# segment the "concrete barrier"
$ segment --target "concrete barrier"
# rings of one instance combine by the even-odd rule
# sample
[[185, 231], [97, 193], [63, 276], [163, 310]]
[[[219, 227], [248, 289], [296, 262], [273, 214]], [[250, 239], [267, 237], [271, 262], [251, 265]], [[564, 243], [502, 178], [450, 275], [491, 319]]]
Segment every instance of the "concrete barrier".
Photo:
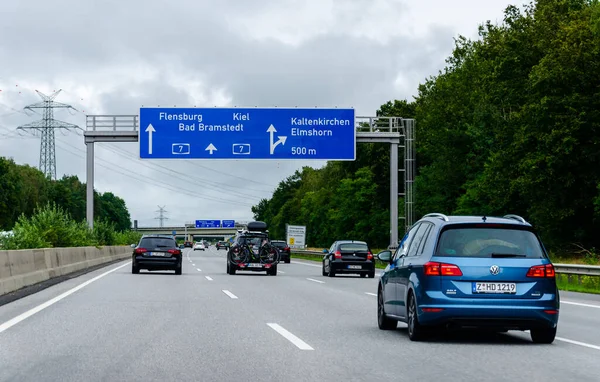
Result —
[[131, 255], [131, 248], [127, 246], [106, 246], [101, 248], [89, 247], [56, 248], [0, 251], [0, 296], [56, 277], [63, 276], [92, 267], [119, 260], [128, 259]]

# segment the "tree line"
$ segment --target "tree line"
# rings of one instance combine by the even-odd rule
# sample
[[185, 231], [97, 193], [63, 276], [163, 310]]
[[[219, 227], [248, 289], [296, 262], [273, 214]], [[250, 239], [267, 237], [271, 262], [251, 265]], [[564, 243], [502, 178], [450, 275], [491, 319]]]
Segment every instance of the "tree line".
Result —
[[[414, 100], [397, 100], [385, 103], [377, 112], [377, 116], [397, 116], [416, 119], [417, 174], [415, 179], [416, 217], [427, 213], [503, 215], [509, 213], [521, 214], [540, 231], [543, 241], [553, 250], [567, 251], [576, 244], [589, 248], [600, 246], [600, 90], [600, 6], [597, 0], [539, 0], [522, 7], [510, 6], [505, 9], [503, 22], [498, 25], [487, 22], [479, 27], [479, 39], [472, 40], [459, 36], [444, 69], [423, 81]], [[275, 236], [284, 236], [286, 223], [307, 226], [307, 240], [313, 246], [327, 246], [335, 239], [350, 238], [366, 240], [374, 247], [384, 247], [389, 244], [389, 146], [376, 144], [360, 144], [355, 162], [331, 162], [321, 169], [305, 168], [280, 183], [271, 198], [262, 200], [252, 210], [256, 219], [268, 221]]]
[[[76, 176], [65, 176], [59, 180], [52, 180], [48, 178], [39, 170], [28, 165], [18, 165], [11, 159], [0, 157], [0, 230], [11, 230], [19, 217], [23, 214], [31, 217], [36, 207], [49, 203], [54, 203], [66, 211], [75, 221], [83, 221], [86, 217], [86, 184], [81, 182]], [[123, 231], [131, 228], [131, 218], [124, 200], [110, 192], [100, 193], [94, 191], [94, 208], [95, 216], [100, 221], [108, 221], [114, 224], [117, 231]]]

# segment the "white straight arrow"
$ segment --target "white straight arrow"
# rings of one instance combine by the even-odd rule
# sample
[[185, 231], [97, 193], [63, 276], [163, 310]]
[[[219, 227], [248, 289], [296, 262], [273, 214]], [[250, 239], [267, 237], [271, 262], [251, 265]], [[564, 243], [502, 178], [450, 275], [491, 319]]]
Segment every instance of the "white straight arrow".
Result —
[[217, 151], [217, 149], [211, 142], [208, 147], [204, 150], [206, 151], [210, 151], [209, 152], [212, 156], [213, 152], [213, 151]]
[[156, 131], [153, 127], [152, 124], [149, 124], [147, 128], [145, 130], [148, 134], [148, 152], [151, 156], [153, 147], [152, 142], [152, 134]]

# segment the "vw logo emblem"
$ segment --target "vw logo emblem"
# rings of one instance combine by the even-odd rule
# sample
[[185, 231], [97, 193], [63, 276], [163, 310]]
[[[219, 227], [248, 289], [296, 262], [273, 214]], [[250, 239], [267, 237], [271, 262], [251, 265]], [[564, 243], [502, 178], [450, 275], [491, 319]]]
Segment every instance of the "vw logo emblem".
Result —
[[495, 265], [492, 265], [490, 268], [490, 273], [493, 275], [498, 275], [500, 271], [500, 270], [499, 266]]

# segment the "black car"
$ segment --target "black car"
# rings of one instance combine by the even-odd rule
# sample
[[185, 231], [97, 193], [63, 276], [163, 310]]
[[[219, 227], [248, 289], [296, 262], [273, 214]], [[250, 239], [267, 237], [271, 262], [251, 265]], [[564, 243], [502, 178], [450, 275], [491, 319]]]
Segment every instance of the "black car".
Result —
[[267, 275], [277, 276], [277, 265], [279, 261], [279, 252], [270, 242], [266, 223], [258, 221], [248, 223], [247, 229], [238, 231], [233, 243], [227, 254], [227, 273], [231, 275], [235, 275], [237, 271], [251, 271], [255, 272], [266, 271]]
[[291, 261], [291, 251], [286, 241], [280, 240], [272, 240], [271, 243], [274, 246], [279, 250], [280, 256], [280, 261], [284, 261], [286, 263], [290, 263]]
[[184, 247], [187, 247], [192, 248], [193, 246], [192, 242], [190, 241], [185, 241], [184, 243]]
[[229, 242], [223, 241], [219, 241], [216, 245], [216, 249], [218, 250], [222, 248], [227, 249], [231, 248]]
[[142, 237], [138, 245], [131, 244], [134, 249], [132, 256], [132, 273], [137, 275], [142, 268], [150, 271], [161, 270], [174, 270], [176, 275], [182, 275], [182, 252], [175, 239], [163, 236], [152, 236], [148, 235]]
[[324, 255], [322, 269], [323, 276], [333, 277], [337, 274], [360, 274], [361, 277], [366, 277], [375, 278], [375, 260], [371, 251], [367, 243], [363, 241], [344, 240], [335, 242], [328, 250], [324, 250]]

